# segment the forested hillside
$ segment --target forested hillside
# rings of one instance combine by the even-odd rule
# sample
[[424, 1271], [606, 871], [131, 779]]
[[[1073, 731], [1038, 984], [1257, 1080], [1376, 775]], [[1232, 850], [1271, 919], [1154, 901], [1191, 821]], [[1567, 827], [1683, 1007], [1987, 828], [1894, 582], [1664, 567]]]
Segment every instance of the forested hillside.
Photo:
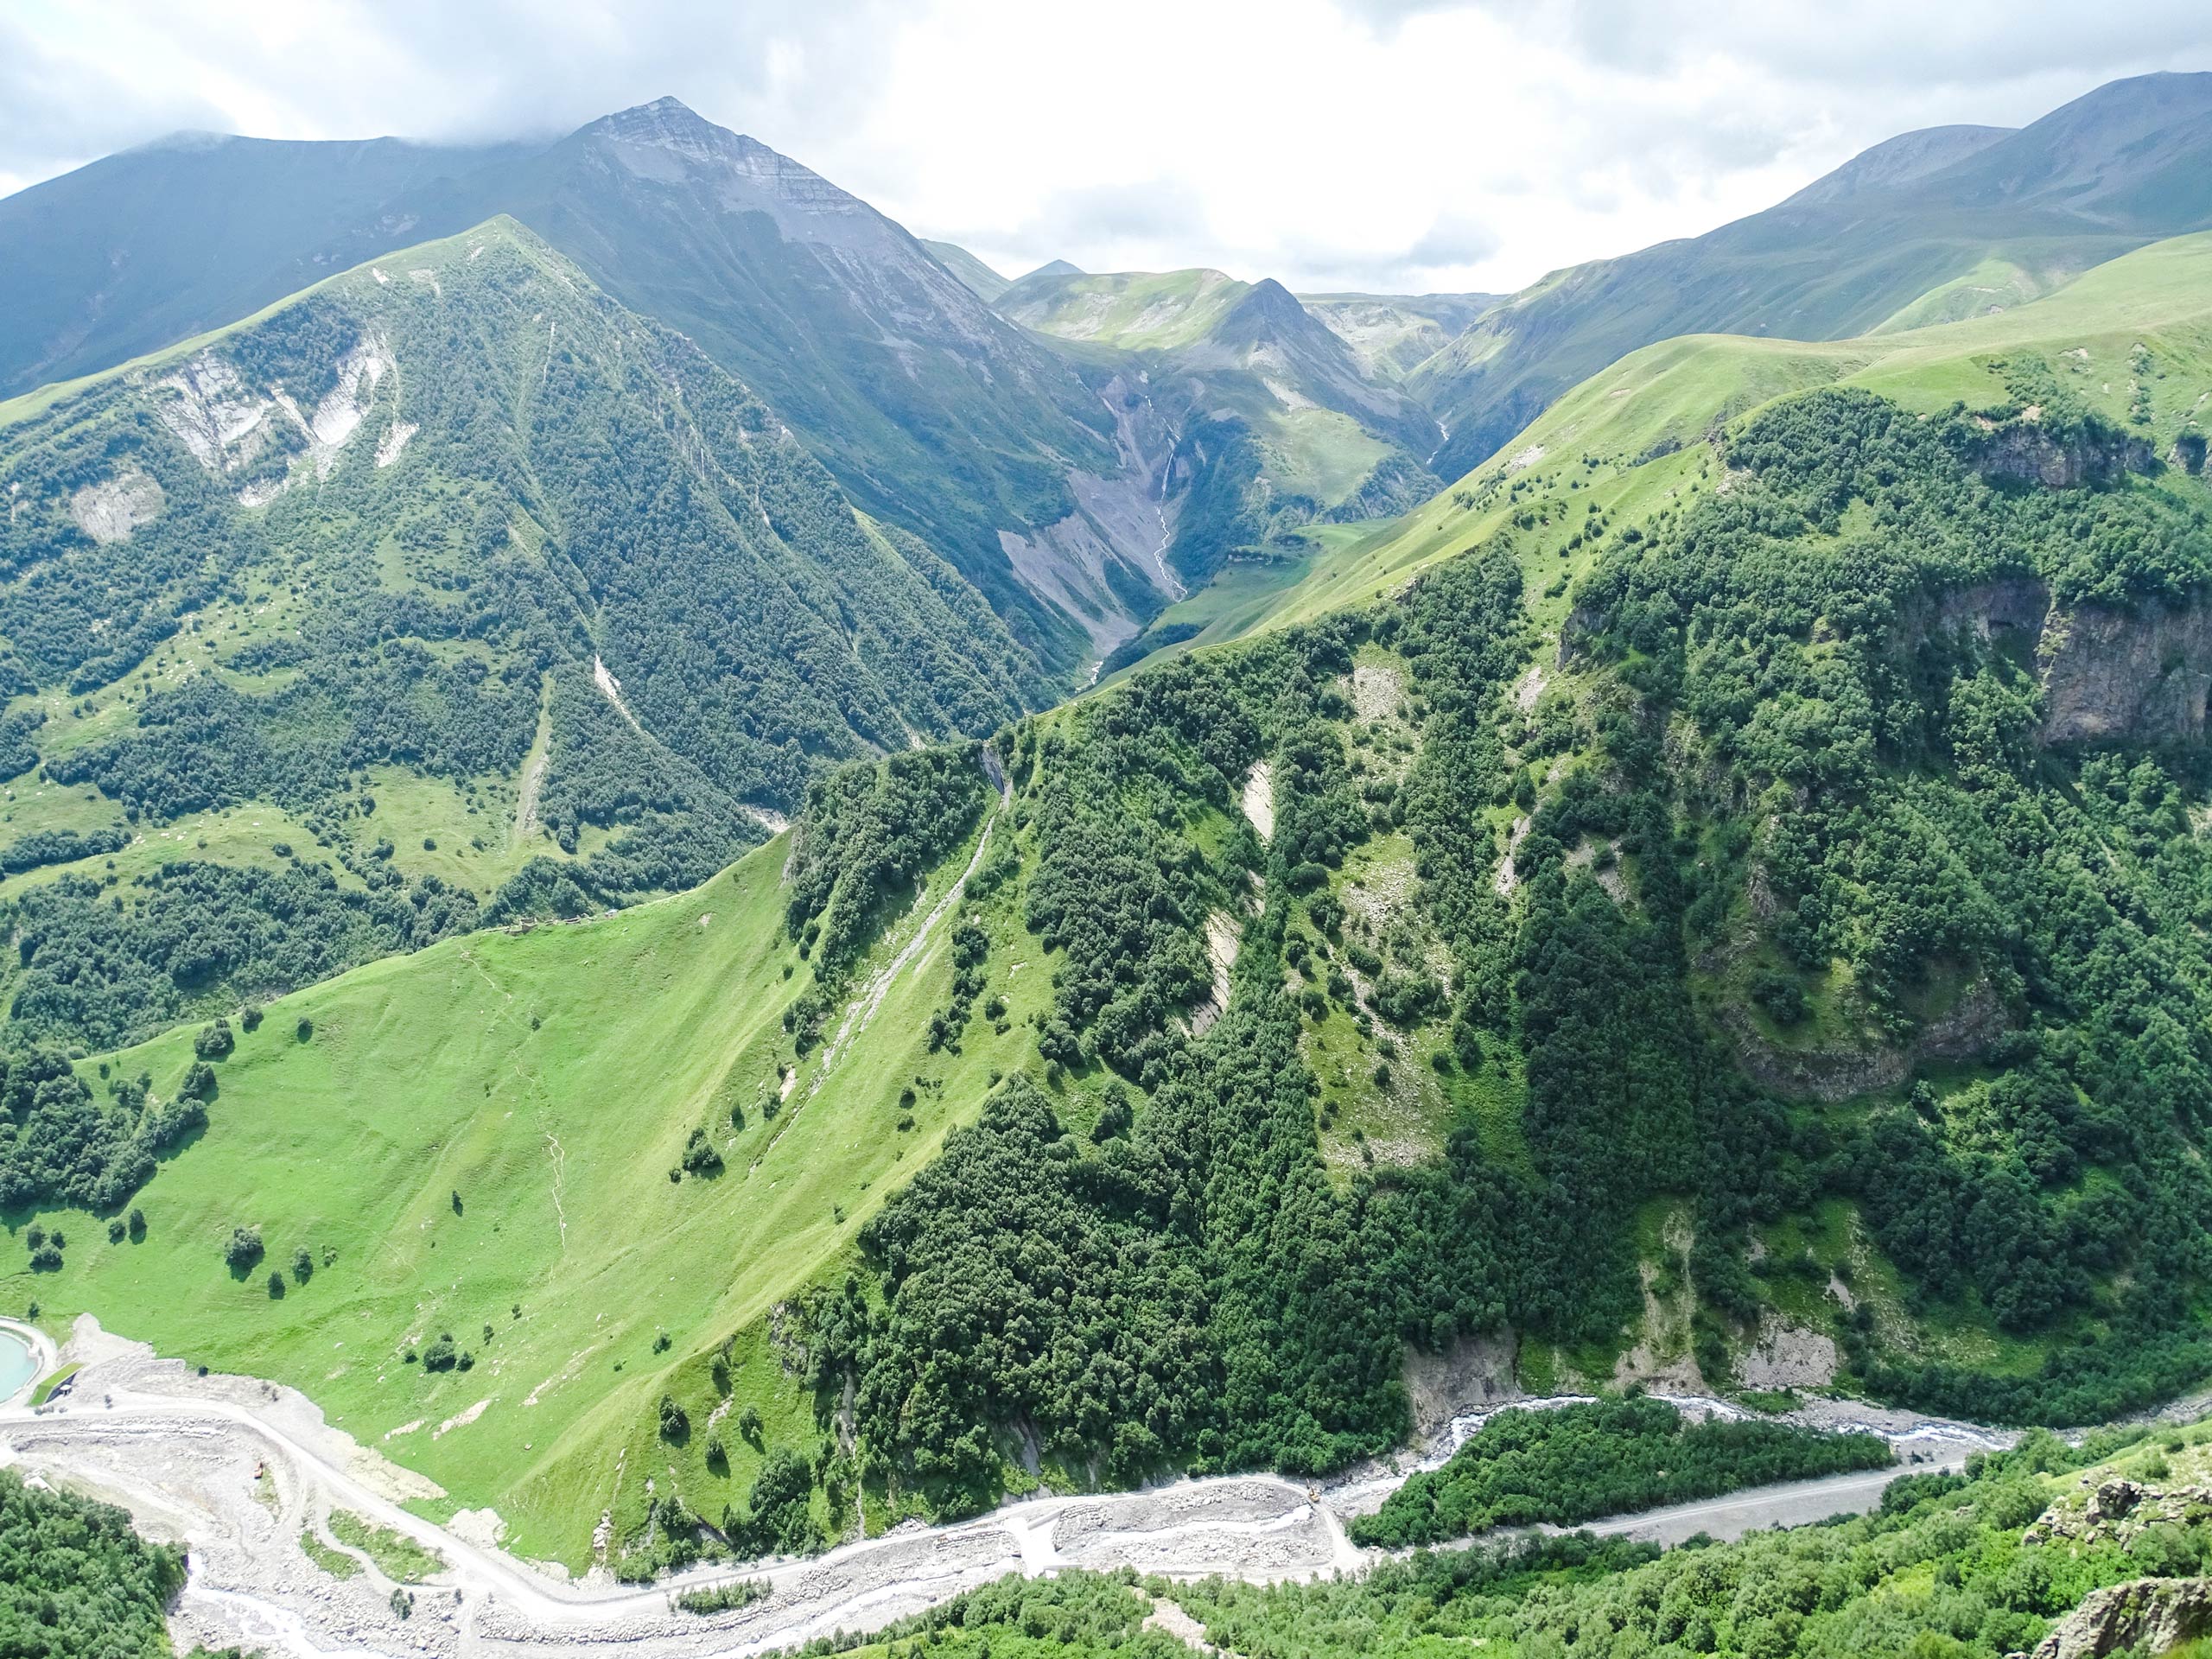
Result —
[[176, 1548], [149, 1543], [136, 1534], [124, 1510], [26, 1483], [19, 1473], [0, 1472], [0, 1643], [24, 1659], [158, 1659], [171, 1653], [163, 1614], [186, 1582], [185, 1554]]
[[618, 307], [520, 227], [503, 221], [348, 274], [237, 327], [137, 368], [0, 409], [0, 472], [10, 505], [0, 535], [0, 671], [10, 695], [0, 862], [17, 937], [10, 1015], [16, 1038], [109, 1047], [201, 1009], [234, 1008], [378, 956], [521, 915], [578, 913], [700, 882], [794, 807], [820, 765], [994, 726], [1039, 694], [1035, 669], [972, 587], [911, 536], [865, 518], [760, 403], [681, 338]]
[[[423, 1452], [450, 1491], [499, 1500], [573, 1559], [575, 1516], [613, 1504], [627, 1571], [675, 1562], [721, 1535], [800, 1541], [988, 1503], [1033, 1459], [1080, 1483], [1258, 1465], [1315, 1473], [1398, 1444], [1409, 1427], [1403, 1357], [1510, 1332], [1532, 1389], [1663, 1376], [1713, 1388], [1835, 1383], [1957, 1414], [2008, 1421], [2091, 1421], [2172, 1394], [2206, 1371], [2203, 1131], [2212, 1077], [2193, 936], [2203, 877], [2201, 664], [2188, 620], [2212, 563], [2198, 481], [2089, 404], [2050, 359], [2018, 353], [1998, 402], [1923, 416], [1859, 388], [1786, 397], [1671, 459], [1699, 484], [1584, 553], [1563, 636], [1544, 638], [1522, 571], [1535, 533], [1510, 523], [1381, 603], [1165, 664], [1067, 709], [1003, 727], [987, 752], [931, 751], [813, 785], [795, 842], [741, 865], [745, 1026], [698, 1029], [650, 1154], [566, 1162], [564, 1207], [635, 1205], [664, 1164], [678, 1207], [765, 1190], [777, 1147], [875, 1147], [926, 1128], [942, 1150], [892, 1172], [837, 1154], [810, 1166], [817, 1244], [639, 1313], [669, 1337], [522, 1484], [490, 1452], [506, 1429]], [[309, 1358], [325, 1272], [276, 1313], [223, 1277], [219, 1242], [274, 1195], [253, 1117], [292, 1096], [340, 1019], [283, 1004], [213, 1072], [207, 1140], [163, 1163], [142, 1199], [157, 1229], [182, 1205], [199, 1255], [143, 1280], [126, 1243], [42, 1286], [55, 1306], [126, 1306], [164, 1343], [224, 1359], [281, 1319]], [[546, 1293], [568, 1273], [525, 1253], [438, 1306], [535, 1306], [530, 1344], [552, 1367], [602, 1298]], [[2171, 680], [2083, 728], [2082, 651], [2157, 649]], [[512, 1031], [517, 1056], [575, 1052], [588, 983]], [[623, 1446], [650, 1446], [680, 1473], [681, 1502], [607, 1484]], [[467, 1139], [519, 1203], [537, 1188], [496, 1114]], [[118, 1066], [166, 1097], [196, 1057], [175, 1037]], [[403, 1162], [402, 1209], [477, 1184]], [[366, 1396], [354, 1409], [406, 1420], [468, 1385], [429, 1376], [428, 1402]], [[561, 1110], [590, 1116], [620, 1071], [576, 1073]], [[327, 1132], [385, 1104], [365, 1077], [344, 1083]], [[490, 1103], [542, 1063], [484, 1054]], [[747, 1402], [774, 1433], [693, 1432]], [[351, 975], [299, 1005], [327, 1010], [376, 989]], [[454, 970], [437, 951], [377, 982], [395, 988]], [[324, 1227], [287, 1196], [282, 1243]], [[683, 904], [711, 935], [730, 899]], [[1598, 456], [1557, 477], [1571, 503]], [[771, 1460], [795, 1431], [808, 1469]]]
[[[1521, 572], [1582, 489], [1639, 460], [1590, 451], [1510, 487], [1512, 519], [1389, 603], [1140, 674], [1125, 690], [1018, 731], [1011, 762], [1034, 843], [1027, 920], [1066, 953], [1039, 1045], [1044, 1087], [1014, 1079], [864, 1236], [887, 1294], [817, 1312], [824, 1349], [856, 1377], [861, 1457], [938, 1495], [988, 1493], [1000, 1455], [984, 1430], [1018, 1424], [1073, 1468], [1126, 1477], [1160, 1456], [1179, 1466], [1325, 1467], [1403, 1433], [1398, 1351], [1510, 1327], [1531, 1382], [1649, 1374], [1848, 1383], [1940, 1410], [2012, 1421], [2085, 1421], [2149, 1402], [2203, 1375], [2205, 1043], [2194, 940], [2205, 659], [2194, 630], [2212, 556], [2189, 414], [2203, 382], [2190, 332], [2145, 334], [2133, 391], [2094, 378], [2117, 292], [2157, 299], [2180, 247], [2044, 320], [2079, 356], [1897, 354], [1914, 395], [1968, 371], [1993, 400], [1927, 416], [1864, 391], [1789, 398], [1666, 459], [1669, 490], [1620, 533], [1594, 499], [1554, 561], [1586, 569], [1558, 644], [1535, 639]], [[957, 1368], [942, 1360], [981, 1319], [1005, 1335]]]
[[[955, 573], [865, 515], [721, 372], [508, 226], [374, 265], [172, 358], [9, 410], [12, 802], [18, 1057], [0, 1080], [7, 1203], [41, 1231], [11, 1282], [53, 1320], [90, 1310], [178, 1355], [296, 1382], [467, 1504], [495, 1503], [530, 1552], [631, 1573], [970, 1510], [1037, 1478], [1076, 1485], [1258, 1465], [1317, 1474], [1402, 1444], [1413, 1420], [1407, 1360], [1503, 1351], [1534, 1393], [1656, 1380], [1758, 1394], [1832, 1385], [1985, 1421], [2091, 1422], [2172, 1395], [2206, 1375], [2212, 988], [2196, 939], [2212, 891], [2207, 819], [2206, 238], [2153, 246], [2005, 316], [1826, 346], [1691, 340], [1633, 354], [1389, 535], [1351, 550], [1256, 637], [1172, 659], [1041, 715], [1019, 649]], [[543, 1380], [535, 1414], [495, 1404], [480, 1365]], [[658, 904], [557, 929], [524, 925], [680, 888]], [[709, 880], [779, 810], [796, 826]], [[259, 1001], [391, 950], [438, 946]]]

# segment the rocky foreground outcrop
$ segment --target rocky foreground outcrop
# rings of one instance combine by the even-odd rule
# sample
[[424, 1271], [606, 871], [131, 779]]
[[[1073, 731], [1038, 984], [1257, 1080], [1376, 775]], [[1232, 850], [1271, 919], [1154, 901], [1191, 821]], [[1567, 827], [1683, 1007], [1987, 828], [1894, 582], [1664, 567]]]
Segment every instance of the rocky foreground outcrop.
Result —
[[2055, 1627], [2034, 1649], [2033, 1659], [2096, 1659], [2132, 1650], [2158, 1655], [2182, 1643], [2212, 1632], [2212, 1579], [2152, 1579], [2137, 1580], [2095, 1591]]

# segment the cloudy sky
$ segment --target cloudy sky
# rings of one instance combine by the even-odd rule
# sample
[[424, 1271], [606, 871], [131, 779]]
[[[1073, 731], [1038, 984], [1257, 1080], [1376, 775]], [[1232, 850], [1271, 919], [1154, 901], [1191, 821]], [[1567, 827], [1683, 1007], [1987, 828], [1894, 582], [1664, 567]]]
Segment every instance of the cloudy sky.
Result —
[[1558, 266], [1699, 232], [1772, 202], [1874, 141], [1910, 128], [1957, 122], [2018, 125], [2111, 79], [2159, 69], [2212, 69], [2212, 10], [2200, 1], [1854, 0], [1821, 7], [1743, 0], [13, 0], [0, 14], [0, 195], [178, 128], [307, 139], [384, 134], [456, 140], [552, 131], [667, 93], [801, 160], [923, 234], [960, 241], [1012, 275], [1058, 256], [1095, 270], [1209, 264], [1306, 289], [1511, 289]]

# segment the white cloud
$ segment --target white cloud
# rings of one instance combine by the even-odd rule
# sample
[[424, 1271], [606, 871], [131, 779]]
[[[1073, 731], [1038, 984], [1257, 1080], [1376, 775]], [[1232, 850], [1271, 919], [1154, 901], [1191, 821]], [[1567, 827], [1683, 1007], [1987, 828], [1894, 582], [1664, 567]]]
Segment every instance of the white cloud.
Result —
[[1058, 256], [1094, 270], [1204, 264], [1304, 286], [1511, 289], [1555, 266], [1698, 232], [1770, 203], [1868, 144], [1907, 128], [1953, 122], [2021, 123], [2115, 76], [2212, 65], [2212, 16], [2192, 0], [2087, 9], [2051, 0], [1867, 0], [1818, 11], [1759, 0], [1122, 0], [1111, 9], [1041, 0], [216, 0], [187, 8], [143, 0], [81, 0], [18, 10], [0, 31], [0, 190], [185, 124], [302, 138], [398, 133], [453, 139], [555, 131], [667, 92], [796, 156], [925, 234], [960, 240], [1013, 274]]

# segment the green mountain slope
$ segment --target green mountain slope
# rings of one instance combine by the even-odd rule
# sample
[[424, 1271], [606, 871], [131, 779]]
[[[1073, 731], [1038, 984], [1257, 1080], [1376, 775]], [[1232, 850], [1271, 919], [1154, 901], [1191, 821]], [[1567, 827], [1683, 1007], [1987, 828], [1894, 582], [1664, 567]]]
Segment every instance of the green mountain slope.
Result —
[[[1276, 283], [1244, 283], [1217, 271], [1198, 270], [1163, 273], [1034, 273], [1013, 285], [995, 302], [1003, 316], [1065, 344], [1077, 360], [1117, 372], [1123, 399], [1140, 399], [1147, 421], [1164, 427], [1173, 444], [1161, 476], [1162, 518], [1173, 518], [1164, 555], [1187, 582], [1207, 582], [1230, 561], [1278, 556], [1287, 535], [1307, 524], [1382, 517], [1404, 509], [1433, 486], [1421, 461], [1440, 435], [1429, 417]], [[1150, 642], [1140, 638], [1107, 664], [1116, 668]]]
[[1452, 436], [1435, 468], [1446, 476], [1471, 468], [1579, 381], [1637, 347], [1666, 337], [1709, 331], [1818, 340], [1860, 334], [1894, 318], [1902, 325], [1946, 320], [2030, 298], [2134, 246], [2212, 223], [2203, 160], [2212, 149], [2212, 75], [2155, 75], [2109, 84], [2018, 132], [1953, 127], [1907, 135], [1878, 146], [1776, 207], [1699, 237], [1554, 273], [1495, 308], [1408, 378], [1408, 387], [1438, 413]]
[[[1615, 531], [1638, 526], [1710, 481], [1697, 477], [1705, 441], [1716, 427], [1778, 397], [1829, 384], [1864, 384], [1918, 410], [1936, 411], [1959, 399], [1978, 405], [2005, 396], [2004, 359], [2020, 350], [2068, 362], [2075, 391], [2114, 421], [2132, 423], [2141, 391], [2153, 414], [2151, 442], [2165, 457], [2202, 416], [2187, 372], [2201, 354], [2212, 257], [2202, 236], [2158, 243], [2090, 271], [2042, 299], [2001, 315], [1832, 343], [1694, 335], [1640, 349], [1575, 388], [1478, 467], [1415, 512], [1383, 528], [1336, 535], [1286, 582], [1253, 585], [1249, 594], [1205, 593], [1161, 612], [1154, 632], [1179, 633], [1179, 650], [1219, 643], [1261, 627], [1297, 623], [1383, 596], [1433, 561], [1513, 527], [1535, 613], [1548, 626], [1565, 618], [1569, 582], [1585, 573], [1600, 544], [1583, 523], [1592, 503]], [[2138, 369], [2137, 345], [2148, 352], [2148, 369]]]
[[679, 336], [623, 310], [529, 233], [504, 220], [348, 273], [235, 328], [92, 382], [0, 407], [0, 472], [9, 502], [0, 613], [10, 787], [0, 850], [22, 948], [10, 965], [16, 1029], [101, 1046], [203, 1004], [235, 1004], [490, 918], [552, 909], [569, 913], [695, 884], [792, 808], [820, 763], [995, 725], [1034, 693], [1029, 664], [975, 590], [912, 537], [864, 518], [760, 403]]
[[1398, 380], [1444, 347], [1504, 296], [1484, 294], [1401, 296], [1337, 293], [1299, 295], [1300, 304], [1344, 339], [1370, 376], [1386, 380]]
[[[925, 893], [865, 965], [871, 974], [917, 937], [934, 952], [854, 1019], [801, 1052], [781, 1020], [800, 993], [784, 973], [798, 959], [780, 932], [788, 846], [779, 839], [696, 891], [605, 918], [457, 938], [283, 999], [223, 1059], [206, 1128], [134, 1198], [146, 1230], [110, 1247], [90, 1219], [73, 1223], [65, 1266], [14, 1284], [55, 1318], [82, 1307], [168, 1351], [283, 1380], [309, 1393], [342, 1428], [450, 1492], [444, 1508], [496, 1503], [518, 1552], [588, 1567], [600, 1511], [613, 1506], [626, 1534], [645, 1527], [644, 1469], [677, 1458], [688, 1502], [744, 1494], [768, 1449], [813, 1449], [812, 1402], [785, 1376], [767, 1310], [843, 1262], [858, 1225], [966, 1117], [1017, 1039], [975, 1032], [958, 1057], [930, 1051], [925, 1031], [952, 974], [942, 947], [953, 923]], [[980, 839], [988, 792], [971, 752], [959, 756], [946, 842], [923, 842], [923, 868], [957, 879]], [[148, 1074], [165, 1098], [194, 1061], [188, 1029], [102, 1063], [118, 1077]], [[740, 1434], [734, 1407], [718, 1425], [728, 1462], [709, 1471], [704, 1451], [716, 1395], [710, 1361], [723, 1337], [741, 1332], [728, 1357], [729, 1396], [765, 1420], [759, 1445]], [[655, 1448], [657, 1401], [672, 1388], [693, 1407], [687, 1446]], [[239, 1226], [258, 1228], [264, 1256], [229, 1271], [225, 1245]], [[468, 1359], [442, 1366], [429, 1349], [444, 1333]]]
[[[1001, 320], [901, 228], [798, 163], [666, 99], [602, 119], [482, 186], [476, 216], [508, 211], [572, 257], [622, 302], [677, 328], [770, 403], [868, 512], [920, 535], [977, 587], [1048, 670], [1069, 671], [1091, 637], [1091, 613], [1118, 618], [1154, 606], [1150, 543], [1120, 538], [1117, 514], [1082, 497], [1113, 492], [1127, 463], [1110, 412], [1073, 369]], [[1001, 531], [1028, 537], [1050, 574], [1008, 556]]]
[[994, 305], [999, 313], [1022, 326], [1065, 340], [1088, 341], [1123, 349], [1165, 350], [1193, 345], [1207, 338], [1236, 305], [1251, 294], [1254, 286], [1211, 270], [1092, 275], [1047, 267], [1010, 285]]
[[101, 368], [234, 317], [379, 251], [454, 233], [504, 213], [526, 224], [623, 304], [678, 331], [768, 403], [870, 515], [923, 538], [983, 592], [1046, 674], [1065, 680], [1156, 607], [1164, 585], [1123, 496], [1141, 504], [1150, 472], [1097, 394], [1071, 367], [1003, 321], [900, 227], [798, 163], [667, 99], [599, 120], [556, 143], [440, 152], [397, 143], [264, 146], [243, 139], [159, 147], [116, 156], [0, 202], [0, 269], [22, 273], [24, 305], [0, 308], [0, 386], [16, 392], [57, 374]]
[[1011, 283], [1011, 279], [1004, 277], [969, 251], [953, 243], [925, 239], [921, 244], [932, 256], [987, 305], [995, 302]]
[[[668, 1560], [695, 1514], [758, 1536], [752, 1474], [771, 1450], [828, 1440], [792, 1539], [972, 1507], [1033, 1476], [1076, 1484], [1254, 1465], [1316, 1471], [1396, 1445], [1407, 1431], [1406, 1356], [1510, 1338], [1528, 1387], [1839, 1385], [1984, 1420], [2094, 1421], [2184, 1389], [2209, 1371], [2203, 1137], [2212, 1122], [2212, 989], [2195, 936], [2212, 874], [2199, 823], [2212, 546], [2196, 423], [2212, 372], [2212, 237], [2146, 248], [2015, 313], [1852, 346], [1697, 339], [1649, 349], [1560, 404], [1513, 455], [1468, 480], [1395, 569], [1299, 624], [1166, 662], [968, 750], [933, 749], [817, 782], [795, 836], [681, 900], [514, 940], [477, 935], [299, 994], [216, 1061], [196, 1144], [168, 1107], [193, 1081], [190, 1031], [108, 1061], [110, 1102], [40, 1096], [18, 1148], [94, 1111], [105, 1170], [158, 1160], [135, 1198], [18, 1186], [10, 1225], [67, 1224], [62, 1263], [16, 1280], [57, 1317], [82, 1307], [209, 1363], [278, 1368], [463, 1503], [496, 1502], [537, 1548], [576, 1561], [603, 1510], [632, 1567]], [[336, 1226], [295, 1175], [294, 1135], [378, 1146], [369, 1120], [416, 1137], [349, 1200], [361, 1229], [278, 1300], [221, 1262], [231, 1228], [259, 1221], [276, 1265]], [[522, 1341], [529, 1388], [579, 1362], [622, 1379], [553, 1442], [486, 1359]], [[798, 1230], [804, 1249], [743, 1246], [698, 1272], [641, 1242], [696, 1224]], [[404, 1353], [448, 1329], [473, 1369], [423, 1376]], [[346, 1318], [384, 1363], [326, 1376]], [[706, 1435], [750, 1404], [763, 1432], [710, 1457]], [[99, 1243], [101, 1218], [141, 1203], [148, 1240]], [[363, 1284], [364, 1240], [391, 1236], [407, 1262]], [[649, 1508], [632, 1476], [650, 1461], [689, 1509]], [[578, 1251], [581, 1214], [640, 1244]], [[568, 1238], [543, 1216], [555, 1136]], [[725, 1168], [667, 1177], [704, 1143]]]

